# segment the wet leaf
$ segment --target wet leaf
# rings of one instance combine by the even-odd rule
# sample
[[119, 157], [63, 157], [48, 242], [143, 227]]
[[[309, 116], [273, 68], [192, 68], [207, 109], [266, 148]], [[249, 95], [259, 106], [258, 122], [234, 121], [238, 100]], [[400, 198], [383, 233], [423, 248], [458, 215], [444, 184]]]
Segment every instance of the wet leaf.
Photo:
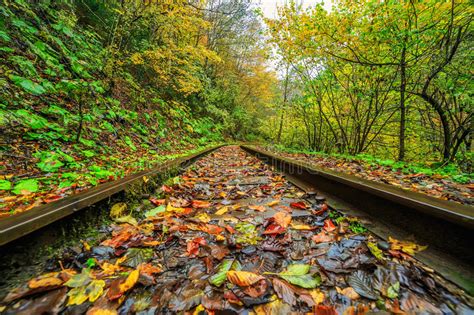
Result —
[[200, 237], [195, 238], [195, 239], [187, 241], [187, 255], [193, 257], [199, 254], [199, 246], [202, 245], [206, 245], [207, 243], [205, 239], [201, 237]]
[[266, 210], [265, 206], [259, 205], [251, 205], [249, 206], [248, 207], [248, 208], [255, 211], [262, 212], [266, 211]]
[[192, 203], [192, 207], [195, 208], [203, 209], [204, 208], [209, 208], [211, 205], [211, 203], [207, 201], [197, 200], [193, 200]]
[[234, 284], [238, 285], [239, 286], [249, 286], [265, 278], [261, 276], [251, 272], [243, 271], [234, 271], [230, 270], [232, 271], [228, 271], [226, 275], [228, 280]]
[[308, 209], [307, 208], [307, 206], [304, 202], [300, 201], [302, 202], [296, 202], [290, 203], [290, 206], [293, 208], [304, 210]]
[[153, 251], [152, 249], [144, 248], [130, 248], [126, 253], [126, 258], [123, 263], [125, 265], [130, 267], [135, 268], [141, 264], [146, 262], [150, 260], [153, 256]]
[[218, 287], [222, 285], [225, 281], [227, 272], [231, 269], [232, 265], [233, 265], [234, 259], [226, 259], [221, 262], [217, 267], [217, 269], [214, 275], [209, 278], [209, 282], [214, 285]]
[[386, 296], [389, 298], [394, 299], [396, 299], [398, 296], [400, 288], [400, 282], [397, 281], [397, 282], [389, 287], [388, 287]]
[[363, 271], [359, 270], [354, 273], [348, 277], [347, 281], [350, 286], [360, 295], [369, 299], [376, 300], [378, 299], [378, 296], [374, 290], [371, 285], [371, 281], [368, 274]]
[[289, 265], [285, 271], [279, 273], [278, 275], [285, 280], [292, 284], [297, 285], [304, 288], [310, 289], [315, 288], [321, 284], [321, 278], [317, 275], [313, 275], [309, 274], [310, 269], [310, 265], [300, 264], [292, 264], [294, 265]]
[[333, 223], [331, 219], [327, 219], [324, 222], [324, 224], [323, 228], [325, 231], [330, 232], [336, 229], [336, 227]]
[[62, 284], [63, 282], [63, 280], [56, 277], [46, 277], [48, 278], [33, 279], [28, 282], [28, 287], [32, 289], [43, 287], [53, 286], [57, 286]]
[[82, 269], [82, 272], [79, 274], [73, 275], [64, 285], [69, 287], [74, 288], [82, 287], [88, 284], [91, 280], [89, 271], [86, 269]]
[[334, 241], [335, 237], [333, 236], [335, 235], [329, 234], [325, 231], [322, 231], [316, 235], [313, 236], [312, 239], [315, 243], [323, 243], [330, 242]]
[[113, 219], [114, 218], [120, 217], [124, 215], [127, 209], [127, 205], [128, 204], [120, 202], [122, 203], [117, 203], [113, 205], [110, 211], [110, 215]]
[[428, 246], [423, 246], [416, 244], [412, 242], [404, 241], [400, 241], [393, 238], [389, 237], [389, 241], [391, 245], [391, 250], [399, 250], [404, 252], [410, 255], [414, 255], [417, 252], [425, 250]]
[[203, 212], [199, 214], [198, 214], [195, 218], [204, 223], [209, 223], [207, 222], [211, 221], [211, 219], [209, 215], [207, 213]]
[[293, 287], [285, 281], [281, 280], [275, 277], [272, 281], [273, 285], [273, 289], [274, 289], [278, 297], [284, 301], [286, 303], [290, 305], [294, 305], [296, 302], [296, 296]]
[[275, 223], [276, 223], [282, 227], [285, 228], [287, 228], [290, 223], [292, 219], [291, 215], [288, 213], [284, 211], [282, 211], [277, 213], [273, 216]]
[[166, 207], [163, 205], [159, 205], [159, 206], [153, 209], [149, 210], [144, 213], [145, 217], [147, 218], [156, 216], [157, 214], [164, 213], [166, 211]]
[[267, 235], [278, 234], [282, 234], [286, 232], [286, 229], [283, 227], [275, 223], [270, 223], [262, 234]]
[[222, 215], [226, 213], [227, 211], [228, 213], [229, 207], [227, 206], [225, 206], [221, 208], [215, 212], [215, 215]]
[[384, 259], [382, 250], [379, 249], [376, 243], [372, 242], [368, 242], [367, 245], [370, 251], [378, 260], [382, 260]]
[[290, 314], [291, 312], [291, 306], [285, 303], [284, 303], [279, 299], [275, 298], [273, 301], [268, 303], [255, 306], [254, 307], [254, 311], [256, 315], [283, 315]]
[[355, 300], [360, 298], [360, 295], [351, 287], [347, 287], [343, 289], [341, 289], [338, 287], [336, 287], [336, 289], [338, 293], [343, 295], [352, 300]]

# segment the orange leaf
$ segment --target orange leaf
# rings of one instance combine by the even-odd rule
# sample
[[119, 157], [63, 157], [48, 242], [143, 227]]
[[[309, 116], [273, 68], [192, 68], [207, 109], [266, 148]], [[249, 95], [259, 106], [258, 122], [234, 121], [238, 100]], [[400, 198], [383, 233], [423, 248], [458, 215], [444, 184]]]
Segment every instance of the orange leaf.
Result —
[[198, 200], [193, 200], [192, 203], [192, 207], [195, 208], [209, 208], [211, 205], [211, 203], [206, 201]]
[[33, 279], [28, 282], [28, 284], [29, 288], [33, 289], [42, 287], [55, 286], [61, 285], [63, 282], [64, 281], [56, 277], [46, 277], [48, 278], [37, 279]]
[[324, 227], [322, 228], [328, 232], [332, 231], [336, 229], [336, 226], [332, 223], [331, 219], [326, 219], [324, 222]]
[[290, 223], [292, 219], [291, 215], [289, 213], [282, 211], [277, 213], [276, 213], [273, 218], [274, 218], [275, 222], [284, 228], [287, 228]]
[[264, 212], [266, 210], [264, 206], [258, 205], [250, 205], [252, 206], [248, 206], [248, 208], [255, 211]]
[[251, 272], [243, 271], [228, 271], [226, 275], [227, 275], [227, 279], [234, 284], [240, 286], [249, 286], [263, 279], [265, 279], [264, 277]]

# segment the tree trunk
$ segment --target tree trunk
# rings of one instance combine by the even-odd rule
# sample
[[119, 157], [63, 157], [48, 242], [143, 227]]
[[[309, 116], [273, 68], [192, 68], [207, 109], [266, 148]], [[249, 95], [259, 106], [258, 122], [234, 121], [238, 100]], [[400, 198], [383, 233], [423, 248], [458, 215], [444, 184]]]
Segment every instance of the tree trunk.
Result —
[[399, 142], [399, 151], [398, 160], [403, 161], [405, 157], [405, 140], [406, 118], [405, 93], [406, 89], [406, 47], [404, 44], [402, 51], [400, 62], [400, 81], [401, 79], [400, 86], [400, 119]]

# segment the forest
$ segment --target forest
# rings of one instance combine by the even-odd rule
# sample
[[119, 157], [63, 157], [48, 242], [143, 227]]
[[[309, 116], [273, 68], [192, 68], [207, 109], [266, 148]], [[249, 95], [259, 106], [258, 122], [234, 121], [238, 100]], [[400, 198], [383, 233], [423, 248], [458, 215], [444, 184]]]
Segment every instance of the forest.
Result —
[[473, 169], [474, 89], [473, 76], [474, 38], [472, 1], [462, 0], [183, 0], [1, 0], [0, 9], [0, 314], [75, 314], [98, 315], [139, 314], [318, 314], [472, 314], [474, 310], [474, 174]]
[[27, 193], [42, 192], [46, 201], [57, 199], [57, 192], [91, 186], [147, 168], [160, 161], [209, 144], [227, 141], [255, 142], [281, 152], [305, 153], [338, 159], [355, 160], [413, 173], [442, 174], [462, 183], [470, 183], [472, 168], [473, 92], [472, 73], [472, 27], [473, 9], [468, 1], [333, 1], [330, 6], [318, 3], [303, 6], [293, 1], [280, 4], [274, 17], [264, 13], [259, 3], [246, 0], [171, 1], [32, 1], [5, 1], [0, 10], [1, 77], [0, 104], [1, 152], [2, 156], [0, 188], [5, 196], [2, 203], [6, 211], [31, 207]]

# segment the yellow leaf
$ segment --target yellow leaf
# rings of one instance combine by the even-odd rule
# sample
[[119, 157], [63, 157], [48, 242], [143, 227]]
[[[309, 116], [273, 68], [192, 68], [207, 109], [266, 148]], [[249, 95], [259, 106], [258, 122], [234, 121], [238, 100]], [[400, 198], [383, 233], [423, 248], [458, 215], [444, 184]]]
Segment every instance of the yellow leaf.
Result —
[[110, 211], [110, 216], [114, 218], [116, 218], [122, 216], [125, 212], [127, 208], [127, 205], [124, 203], [117, 203], [113, 205]]
[[315, 228], [309, 225], [303, 224], [293, 223], [293, 221], [290, 225], [292, 229], [299, 230], [311, 230], [315, 229]]
[[88, 315], [116, 315], [119, 313], [115, 310], [102, 309], [96, 308], [92, 308], [85, 314]]
[[229, 207], [225, 206], [221, 208], [215, 212], [215, 215], [221, 215], [225, 214], [228, 210], [228, 208]]
[[270, 202], [267, 204], [267, 206], [272, 207], [278, 204], [279, 204], [280, 200], [274, 200]]
[[28, 282], [28, 284], [29, 288], [33, 289], [42, 287], [53, 286], [61, 285], [63, 282], [64, 281], [56, 277], [46, 277], [48, 278], [37, 279], [33, 279]]
[[143, 178], [144, 183], [147, 183], [149, 180], [150, 179], [146, 176], [141, 177]]
[[120, 290], [120, 292], [125, 292], [132, 288], [136, 283], [138, 281], [139, 275], [139, 270], [133, 270], [128, 276], [124, 283], [120, 284], [119, 288]]
[[243, 271], [228, 271], [226, 275], [228, 280], [234, 284], [241, 286], [249, 286], [263, 279], [264, 279], [264, 277], [251, 272]]
[[85, 285], [80, 287], [74, 288], [70, 290], [67, 294], [69, 298], [68, 301], [67, 305], [79, 305], [83, 303], [88, 299], [88, 295], [86, 295], [86, 289]]
[[216, 241], [224, 241], [225, 239], [226, 238], [222, 235], [216, 235]]
[[195, 309], [193, 313], [193, 315], [197, 315], [204, 311], [205, 311], [205, 309], [203, 305], [201, 304], [199, 305], [195, 308]]
[[314, 289], [309, 292], [312, 298], [316, 305], [320, 304], [324, 301], [325, 297], [324, 293], [317, 289]]
[[94, 280], [87, 286], [86, 291], [86, 293], [88, 296], [90, 302], [94, 302], [95, 301], [101, 296], [103, 292], [103, 288], [105, 285], [105, 281], [103, 280]]
[[389, 237], [389, 241], [391, 245], [391, 249], [394, 250], [400, 250], [408, 254], [413, 255], [417, 252], [424, 250], [428, 247], [427, 246], [423, 246], [407, 241], [401, 241], [394, 239], [391, 237]]
[[208, 223], [211, 219], [209, 215], [206, 213], [204, 212], [199, 214], [194, 218], [196, 218], [200, 221], [204, 223]]

